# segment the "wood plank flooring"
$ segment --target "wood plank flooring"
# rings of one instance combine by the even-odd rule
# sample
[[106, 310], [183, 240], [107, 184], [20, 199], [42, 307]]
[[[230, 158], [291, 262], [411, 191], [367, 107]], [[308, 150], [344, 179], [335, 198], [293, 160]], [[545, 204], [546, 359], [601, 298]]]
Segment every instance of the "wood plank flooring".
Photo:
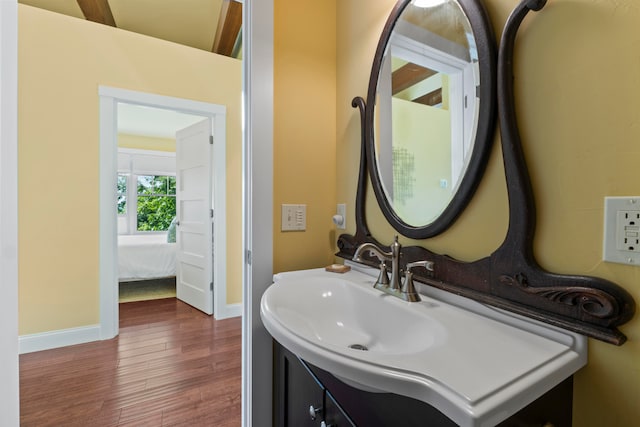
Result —
[[175, 299], [171, 298], [120, 304], [120, 335], [115, 339], [20, 355], [20, 398], [22, 427], [62, 426], [66, 427], [105, 426], [199, 426], [240, 427], [241, 413], [241, 318], [216, 320]]

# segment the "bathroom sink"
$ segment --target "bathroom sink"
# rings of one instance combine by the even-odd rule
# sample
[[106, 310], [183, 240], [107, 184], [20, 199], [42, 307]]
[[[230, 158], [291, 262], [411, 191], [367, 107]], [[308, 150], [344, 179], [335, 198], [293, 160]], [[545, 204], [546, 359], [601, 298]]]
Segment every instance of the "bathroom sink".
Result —
[[491, 426], [507, 418], [558, 384], [586, 364], [586, 337], [486, 306], [470, 300], [425, 286], [421, 286], [422, 302], [407, 302], [373, 289], [376, 270], [360, 268], [343, 274], [332, 273], [319, 269], [281, 273], [274, 276], [274, 284], [265, 291], [261, 303], [261, 318], [268, 332], [281, 344], [306, 361], [333, 374], [346, 383], [362, 390], [393, 393], [418, 399], [435, 407], [461, 426]]
[[[272, 287], [264, 300], [263, 313], [272, 313], [274, 321], [295, 335], [306, 340], [311, 344], [324, 347], [347, 356], [354, 354], [360, 356], [356, 350], [367, 351], [378, 356], [388, 355], [393, 358], [400, 354], [413, 354], [423, 352], [429, 347], [443, 342], [445, 331], [438, 319], [424, 311], [401, 309], [407, 304], [398, 304], [394, 301], [389, 301], [390, 296], [369, 290], [370, 277], [361, 277], [351, 274], [346, 277], [321, 273], [317, 274], [310, 272], [304, 275], [303, 284], [295, 276], [282, 275], [282, 280], [278, 279], [278, 285]], [[365, 286], [353, 286], [353, 280], [357, 277], [363, 279]], [[388, 310], [390, 305], [397, 309]]]

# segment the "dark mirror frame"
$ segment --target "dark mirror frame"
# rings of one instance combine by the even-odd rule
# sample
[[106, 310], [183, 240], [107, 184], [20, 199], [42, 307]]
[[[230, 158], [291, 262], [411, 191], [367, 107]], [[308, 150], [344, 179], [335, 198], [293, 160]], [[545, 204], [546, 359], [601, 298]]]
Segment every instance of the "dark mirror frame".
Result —
[[452, 199], [438, 217], [431, 223], [419, 226], [408, 224], [397, 215], [387, 197], [383, 188], [375, 153], [375, 103], [379, 76], [387, 47], [396, 23], [402, 13], [412, 0], [400, 0], [393, 9], [384, 27], [376, 49], [368, 88], [366, 105], [370, 106], [364, 110], [366, 153], [370, 176], [376, 198], [386, 219], [398, 232], [407, 237], [419, 239], [431, 237], [441, 233], [450, 227], [467, 205], [475, 192], [486, 167], [494, 136], [496, 112], [496, 50], [495, 41], [487, 13], [482, 4], [476, 0], [456, 0], [469, 20], [474, 36], [478, 53], [480, 81], [479, 88], [480, 106], [476, 134], [471, 156], [463, 177]]
[[[540, 11], [547, 0], [522, 0], [509, 17], [504, 29], [498, 53], [497, 78], [499, 116], [502, 147], [509, 203], [509, 226], [504, 242], [489, 256], [473, 262], [458, 261], [448, 256], [434, 253], [421, 246], [402, 247], [399, 266], [404, 269], [407, 263], [423, 260], [434, 261], [434, 271], [415, 267], [414, 279], [425, 284], [566, 329], [620, 346], [626, 341], [626, 336], [616, 328], [629, 321], [635, 313], [635, 302], [627, 291], [613, 282], [597, 277], [549, 273], [538, 265], [533, 252], [536, 218], [534, 197], [517, 125], [514, 103], [513, 80], [513, 51], [518, 28], [529, 11]], [[375, 240], [368, 229], [365, 216], [367, 165], [371, 157], [361, 155], [356, 202], [356, 235], [342, 234], [338, 240], [338, 256], [351, 259], [357, 247], [366, 242], [374, 243], [386, 250], [390, 249]], [[355, 98], [351, 104], [360, 109], [362, 131], [366, 128], [363, 112], [366, 108], [363, 98]], [[378, 260], [370, 256], [364, 263], [377, 268]], [[368, 141], [362, 132], [361, 149], [364, 154]]]

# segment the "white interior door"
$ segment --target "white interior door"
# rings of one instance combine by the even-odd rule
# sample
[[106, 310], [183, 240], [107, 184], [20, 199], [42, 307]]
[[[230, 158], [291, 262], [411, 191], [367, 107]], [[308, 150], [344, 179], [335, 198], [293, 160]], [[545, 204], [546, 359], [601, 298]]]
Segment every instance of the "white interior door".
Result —
[[213, 314], [213, 278], [212, 223], [213, 219], [211, 166], [212, 162], [212, 146], [210, 142], [212, 133], [211, 120], [207, 119], [176, 132], [176, 151], [177, 201], [176, 206], [177, 226], [176, 231], [177, 255], [176, 282], [177, 298], [208, 314]]

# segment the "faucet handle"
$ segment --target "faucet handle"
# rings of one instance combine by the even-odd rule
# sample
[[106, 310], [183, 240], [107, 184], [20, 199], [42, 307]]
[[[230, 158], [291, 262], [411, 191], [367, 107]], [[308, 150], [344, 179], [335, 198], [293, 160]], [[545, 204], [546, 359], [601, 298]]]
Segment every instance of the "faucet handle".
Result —
[[406, 265], [407, 272], [409, 272], [411, 268], [418, 267], [423, 267], [429, 271], [434, 271], [434, 263], [433, 261], [429, 261], [423, 260], [425, 261], [419, 261], [408, 263]]
[[421, 301], [421, 297], [416, 290], [413, 281], [413, 273], [408, 269], [407, 269], [404, 280], [401, 287], [400, 294], [400, 298], [406, 301], [413, 302]]
[[385, 288], [389, 287], [390, 281], [387, 267], [384, 261], [381, 261], [380, 264], [379, 269], [380, 267], [380, 272], [375, 284], [374, 287], [379, 289], [381, 288]]
[[416, 261], [418, 262], [406, 263], [406, 269], [405, 278], [402, 284], [401, 293], [401, 298], [406, 301], [413, 302], [421, 301], [421, 297], [416, 290], [413, 280], [413, 273], [410, 268], [419, 267], [423, 267], [430, 271], [433, 271], [434, 263], [431, 261]]

